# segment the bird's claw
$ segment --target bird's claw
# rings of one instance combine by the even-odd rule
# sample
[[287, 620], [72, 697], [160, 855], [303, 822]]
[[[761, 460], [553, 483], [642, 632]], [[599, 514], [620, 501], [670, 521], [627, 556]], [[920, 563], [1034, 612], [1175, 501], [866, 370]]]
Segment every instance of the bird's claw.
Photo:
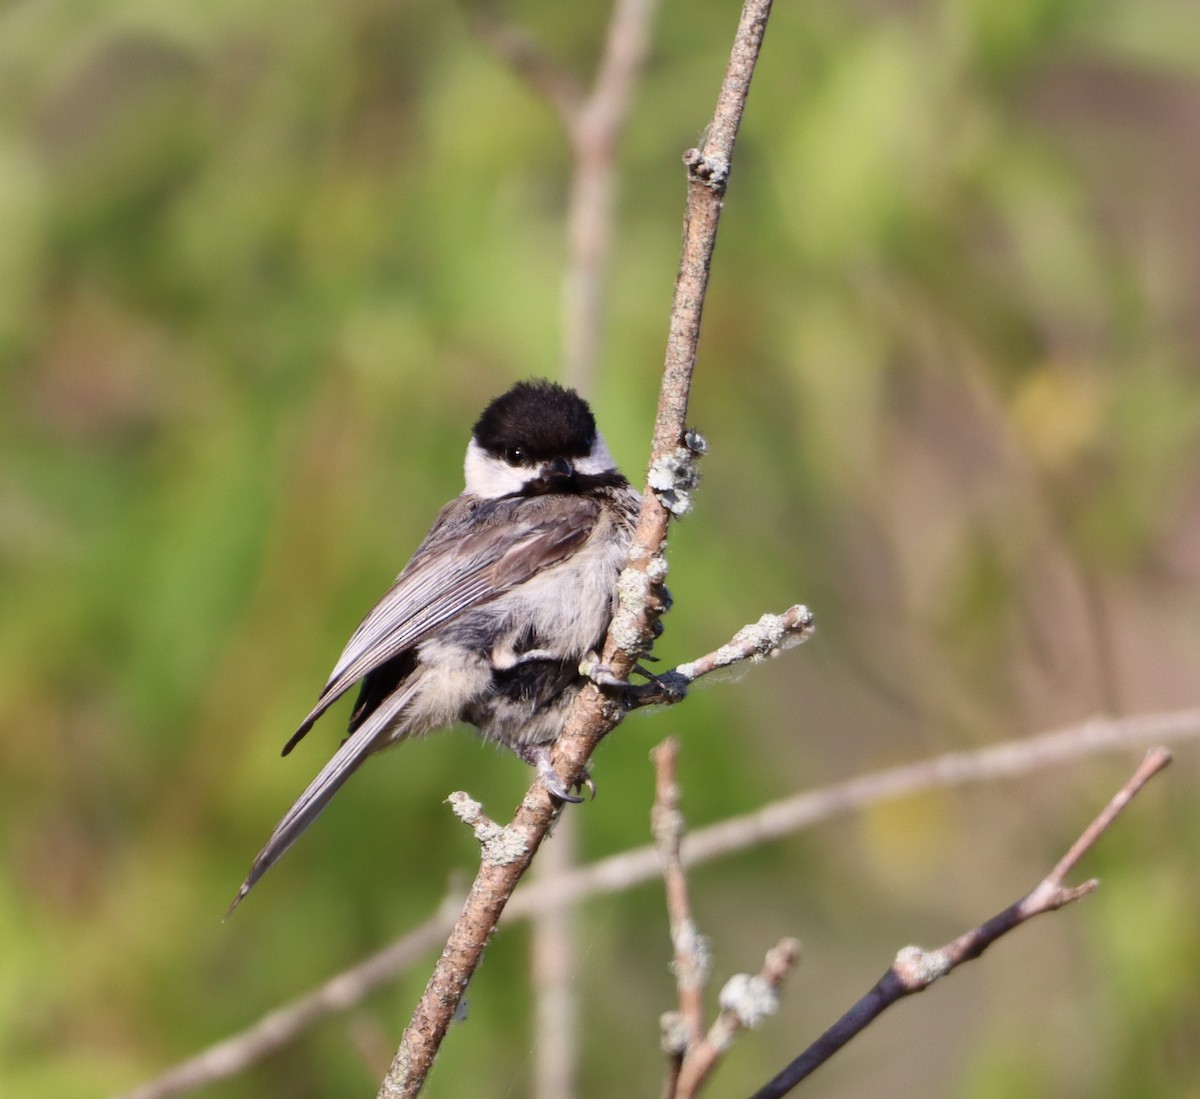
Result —
[[596, 785], [589, 772], [585, 769], [578, 780], [570, 787], [562, 780], [554, 769], [551, 762], [551, 747], [548, 743], [543, 745], [525, 746], [518, 750], [518, 754], [528, 763], [534, 766], [543, 785], [551, 796], [565, 802], [575, 804], [583, 803], [585, 799], [572, 792], [587, 789], [593, 801], [596, 795]]
[[632, 685], [629, 681], [616, 676], [608, 665], [601, 662], [597, 654], [589, 653], [579, 665], [579, 673], [602, 689], [628, 690]]
[[[544, 769], [539, 767], [539, 776], [544, 786], [551, 796], [564, 802], [575, 804], [583, 803], [585, 799], [570, 792], [571, 791], [548, 763]], [[582, 785], [582, 780], [572, 788], [579, 789]]]

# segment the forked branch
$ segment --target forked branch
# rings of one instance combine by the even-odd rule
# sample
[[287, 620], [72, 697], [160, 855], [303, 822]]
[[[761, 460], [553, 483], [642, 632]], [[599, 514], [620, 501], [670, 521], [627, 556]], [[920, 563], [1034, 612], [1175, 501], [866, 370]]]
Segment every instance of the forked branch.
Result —
[[719, 996], [720, 1010], [712, 1025], [705, 1031], [703, 995], [711, 974], [711, 958], [707, 939], [700, 933], [692, 912], [688, 884], [680, 853], [684, 827], [677, 776], [678, 744], [670, 737], [652, 752], [656, 778], [656, 792], [650, 825], [662, 865], [674, 958], [673, 964], [678, 996], [678, 1010], [665, 1013], [661, 1019], [662, 1045], [667, 1058], [667, 1068], [660, 1099], [694, 1099], [742, 1029], [753, 1028], [775, 1012], [778, 1004], [778, 988], [799, 957], [799, 943], [787, 937], [769, 951], [758, 975], [736, 974], [725, 983]]
[[[991, 783], [1162, 740], [1192, 741], [1200, 736], [1200, 709], [1192, 708], [1116, 718], [1093, 718], [1083, 723], [966, 752], [956, 752], [849, 779], [838, 784], [800, 793], [696, 830], [684, 837], [681, 854], [685, 866], [694, 866], [769, 843], [845, 814], [925, 791]], [[229, 1036], [130, 1091], [120, 1099], [169, 1099], [233, 1076], [281, 1049], [323, 1020], [349, 1010], [402, 975], [444, 941], [462, 902], [459, 898], [448, 915], [445, 907], [390, 945], [336, 975], [309, 992], [269, 1012], [238, 1033]], [[655, 878], [662, 868], [654, 845], [619, 852], [556, 878], [523, 884], [504, 911], [506, 924], [552, 908], [577, 904], [591, 897], [623, 892]]]

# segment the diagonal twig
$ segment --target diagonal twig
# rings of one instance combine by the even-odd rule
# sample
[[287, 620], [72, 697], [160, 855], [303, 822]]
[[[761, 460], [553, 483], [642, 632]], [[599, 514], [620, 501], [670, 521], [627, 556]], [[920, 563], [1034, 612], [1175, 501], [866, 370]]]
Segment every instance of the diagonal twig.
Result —
[[1099, 883], [1095, 878], [1073, 887], [1065, 884], [1066, 877], [1143, 787], [1172, 760], [1166, 748], [1150, 749], [1139, 768], [1084, 831], [1049, 874], [1031, 892], [984, 923], [932, 952], [914, 946], [904, 947], [876, 985], [815, 1042], [758, 1091], [751, 1099], [780, 1099], [869, 1025], [878, 1015], [898, 1001], [923, 990], [960, 965], [977, 958], [998, 939], [1035, 916], [1056, 910], [1094, 892]]
[[470, 32], [527, 83], [536, 96], [545, 100], [557, 111], [564, 125], [568, 130], [575, 125], [585, 100], [585, 91], [575, 76], [548, 56], [528, 33], [506, 21], [488, 5], [476, 2], [464, 3], [463, 7]]
[[648, 684], [635, 688], [628, 696], [629, 706], [636, 707], [676, 703], [685, 699], [688, 687], [698, 679], [746, 661], [759, 663], [809, 639], [815, 631], [814, 617], [806, 606], [797, 603], [782, 614], [765, 614], [758, 621], [740, 629], [728, 643], [695, 660], [681, 664], [671, 670], [652, 676]]

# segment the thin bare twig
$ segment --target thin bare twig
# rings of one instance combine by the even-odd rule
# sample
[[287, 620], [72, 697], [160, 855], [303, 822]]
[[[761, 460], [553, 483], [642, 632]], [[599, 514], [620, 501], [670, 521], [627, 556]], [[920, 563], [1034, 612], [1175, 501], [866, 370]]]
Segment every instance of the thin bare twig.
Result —
[[616, 0], [609, 26], [606, 44], [593, 89], [567, 129], [574, 159], [566, 216], [568, 254], [563, 286], [563, 332], [564, 378], [571, 386], [590, 390], [601, 349], [606, 285], [615, 214], [617, 183], [617, 150], [628, 119], [636, 78], [644, 67], [652, 25], [660, 0]]
[[[575, 970], [577, 910], [575, 906], [551, 906], [531, 913], [532, 931], [530, 938], [531, 978], [533, 997], [532, 1099], [570, 1099], [577, 1094], [577, 1078], [579, 1023]], [[572, 871], [578, 863], [576, 856], [579, 816], [567, 813], [558, 822], [551, 840], [544, 845], [531, 873], [531, 882], [551, 880]]]
[[1030, 893], [990, 919], [937, 950], [929, 951], [913, 946], [902, 948], [893, 964], [869, 992], [815, 1042], [754, 1095], [752, 1099], [780, 1099], [869, 1025], [878, 1015], [899, 1000], [923, 990], [960, 965], [977, 958], [998, 939], [1035, 916], [1058, 909], [1094, 892], [1099, 882], [1093, 879], [1073, 887], [1065, 884], [1066, 877], [1146, 783], [1170, 763], [1172, 756], [1166, 748], [1151, 748], [1139, 768], [1083, 833], [1049, 874]]
[[656, 793], [651, 814], [651, 830], [659, 856], [664, 881], [674, 959], [673, 966], [679, 998], [678, 1015], [686, 1042], [685, 1049], [699, 1045], [704, 1035], [703, 993], [710, 975], [710, 959], [707, 942], [700, 933], [692, 915], [687, 881], [680, 857], [680, 850], [684, 829], [684, 821], [679, 806], [680, 793], [676, 777], [678, 742], [668, 737], [651, 752], [656, 776]]
[[[925, 791], [1011, 778], [1109, 751], [1120, 751], [1152, 741], [1193, 739], [1200, 736], [1200, 708], [1095, 720], [1032, 737], [1004, 742], [972, 752], [954, 753], [872, 774], [774, 802], [758, 810], [698, 829], [684, 838], [681, 855], [688, 867], [764, 844], [856, 809]], [[167, 1099], [229, 1077], [297, 1038], [299, 1034], [333, 1014], [349, 1009], [399, 976], [445, 938], [452, 918], [439, 913], [388, 947], [334, 977], [315, 990], [269, 1013], [257, 1022], [124, 1095], [121, 1099]], [[510, 901], [503, 918], [508, 924], [549, 908], [575, 904], [594, 896], [625, 891], [660, 875], [657, 849], [652, 844], [616, 854], [557, 878], [523, 884]]]
[[[1018, 776], [1094, 754], [1175, 738], [1194, 738], [1200, 735], [1200, 708], [1118, 718], [1100, 717], [1033, 737], [1001, 742], [975, 751], [949, 753], [923, 761], [868, 774], [771, 803], [758, 810], [694, 832], [685, 840], [683, 854], [685, 866], [786, 836], [802, 828], [858, 808], [928, 790], [962, 786]], [[644, 857], [651, 862], [648, 849]]]
[[476, 2], [463, 4], [472, 33], [529, 85], [535, 95], [547, 101], [558, 114], [572, 151], [572, 167], [566, 215], [567, 258], [563, 282], [563, 378], [572, 388], [590, 390], [600, 352], [607, 271], [612, 242], [617, 178], [617, 151], [630, 111], [635, 83], [645, 64], [652, 25], [661, 0], [616, 0], [609, 23], [605, 45], [590, 92], [568, 71], [543, 52], [528, 34], [504, 21], [494, 9]]
[[[673, 301], [662, 384], [650, 458], [651, 467], [668, 460], [683, 443], [691, 381], [699, 340], [701, 318], [723, 200], [731, 168], [733, 150], [772, 4], [770, 0], [745, 0], [714, 115], [701, 148], [685, 151], [684, 162], [688, 169], [688, 193], [684, 224], [684, 241]], [[654, 548], [663, 542], [670, 511], [651, 493], [647, 493], [631, 555], [631, 566], [644, 575], [658, 554]], [[605, 654], [611, 667], [618, 651], [612, 631]], [[647, 634], [635, 648], [647, 649], [651, 639]], [[622, 662], [622, 671], [632, 670], [633, 660]]]
[[678, 993], [678, 1011], [664, 1013], [661, 1022], [663, 1051], [667, 1056], [667, 1070], [661, 1093], [662, 1099], [693, 1099], [742, 1029], [753, 1027], [776, 1011], [778, 987], [799, 956], [799, 944], [793, 939], [784, 939], [768, 953], [761, 972], [755, 977], [739, 973], [726, 982], [720, 996], [721, 1010], [711, 1028], [705, 1033], [703, 994], [712, 972], [708, 942], [700, 933], [692, 913], [688, 885], [680, 855], [685, 826], [680, 807], [680, 791], [677, 779], [678, 742], [668, 737], [651, 752], [656, 778], [656, 793], [651, 815], [651, 829], [662, 867], [674, 957], [673, 965]]
[[536, 96], [548, 102], [557, 112], [568, 131], [576, 124], [585, 100], [583, 87], [573, 74], [549, 57], [527, 33], [509, 23], [488, 5], [472, 2], [463, 4], [470, 32], [527, 83]]

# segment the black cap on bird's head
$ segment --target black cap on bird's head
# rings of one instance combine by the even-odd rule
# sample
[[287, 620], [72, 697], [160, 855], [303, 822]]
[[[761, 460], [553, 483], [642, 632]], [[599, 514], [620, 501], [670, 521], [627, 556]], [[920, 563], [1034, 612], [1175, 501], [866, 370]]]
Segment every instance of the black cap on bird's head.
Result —
[[542, 462], [557, 458], [583, 458], [591, 452], [597, 436], [595, 420], [587, 403], [575, 391], [545, 380], [519, 382], [487, 406], [474, 426], [473, 439], [485, 452], [511, 462], [515, 458], [523, 464]]

